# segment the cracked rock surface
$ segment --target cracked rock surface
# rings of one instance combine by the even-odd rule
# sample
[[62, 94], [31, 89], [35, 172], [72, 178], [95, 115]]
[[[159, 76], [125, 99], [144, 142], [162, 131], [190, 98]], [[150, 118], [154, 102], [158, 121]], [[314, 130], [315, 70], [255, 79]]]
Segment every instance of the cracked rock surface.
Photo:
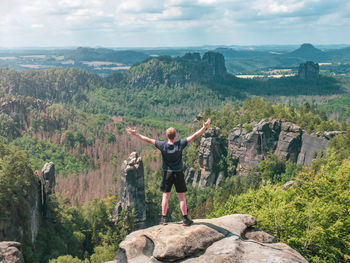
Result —
[[249, 215], [243, 214], [234, 214], [212, 219], [202, 219], [194, 220], [194, 224], [188, 227], [183, 226], [179, 223], [171, 223], [165, 226], [161, 225], [155, 226], [145, 229], [136, 231], [128, 235], [127, 237], [120, 245], [115, 258], [113, 262], [123, 263], [172, 262], [184, 262], [189, 263], [200, 262], [211, 262], [215, 263], [228, 262], [247, 262], [251, 263], [272, 262], [284, 263], [307, 262], [299, 253], [283, 243], [272, 243], [274, 240], [272, 236], [258, 229], [252, 230], [252, 226], [256, 224], [255, 218]]

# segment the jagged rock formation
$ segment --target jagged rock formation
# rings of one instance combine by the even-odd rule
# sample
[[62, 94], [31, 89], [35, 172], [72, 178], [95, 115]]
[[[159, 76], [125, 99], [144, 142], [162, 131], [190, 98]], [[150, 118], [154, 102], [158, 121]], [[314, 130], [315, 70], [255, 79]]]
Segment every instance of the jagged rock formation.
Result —
[[[214, 219], [202, 219], [194, 220], [194, 224], [189, 227], [185, 227], [180, 224], [175, 223], [164, 226], [160, 225], [137, 231], [129, 234], [119, 247], [114, 262], [120, 263], [147, 262], [201, 262], [206, 263], [211, 262], [215, 263], [228, 262], [248, 262], [252, 263], [269, 262], [285, 262], [283, 263], [307, 262], [300, 254], [285, 244], [281, 243], [271, 243], [274, 241], [273, 237], [262, 231], [250, 229], [256, 224], [256, 219], [249, 215], [239, 214], [234, 214]], [[247, 239], [249, 236], [260, 240]]]
[[24, 263], [24, 259], [21, 250], [21, 244], [17, 242], [0, 242], [0, 263]]
[[185, 173], [187, 184], [191, 184], [195, 187], [203, 188], [212, 185], [218, 185], [226, 176], [224, 172], [220, 170], [218, 164], [222, 157], [228, 154], [233, 163], [236, 167], [236, 173], [245, 175], [251, 168], [256, 169], [261, 161], [265, 158], [270, 151], [278, 155], [285, 161], [290, 160], [299, 164], [309, 166], [316, 157], [322, 155], [324, 150], [328, 145], [330, 139], [343, 132], [336, 131], [313, 134], [309, 134], [298, 126], [292, 123], [274, 119], [268, 120], [263, 119], [258, 123], [247, 124], [243, 126], [239, 125], [228, 134], [227, 141], [219, 137], [219, 129], [215, 127], [208, 130], [204, 135], [201, 140], [198, 152], [198, 158], [200, 169], [188, 168]]
[[214, 184], [219, 185], [223, 178], [223, 173], [220, 169], [216, 160], [220, 159], [222, 155], [226, 155], [226, 141], [220, 138], [219, 135], [220, 129], [216, 127], [212, 127], [207, 130], [203, 135], [201, 139], [200, 146], [198, 151], [198, 155], [200, 170], [196, 172], [192, 167], [186, 171], [186, 182], [198, 187], [203, 188], [210, 185]]
[[302, 80], [315, 80], [319, 79], [319, 67], [318, 63], [315, 63], [311, 61], [306, 61], [308, 62], [302, 63], [299, 65], [298, 74], [298, 78]]
[[120, 198], [121, 198], [120, 202], [116, 205], [114, 215], [115, 213], [115, 220], [117, 220], [122, 210], [123, 209], [129, 206], [135, 210], [135, 214], [137, 222], [141, 223], [146, 221], [145, 195], [144, 182], [144, 169], [142, 160], [135, 151], [129, 155], [129, 159], [124, 161], [121, 167], [121, 177]]

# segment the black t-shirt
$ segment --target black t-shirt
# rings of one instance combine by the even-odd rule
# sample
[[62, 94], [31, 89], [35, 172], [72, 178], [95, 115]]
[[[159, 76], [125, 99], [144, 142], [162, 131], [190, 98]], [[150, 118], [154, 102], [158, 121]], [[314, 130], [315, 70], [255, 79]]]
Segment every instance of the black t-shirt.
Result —
[[184, 139], [174, 142], [174, 144], [170, 144], [164, 141], [155, 141], [155, 146], [161, 151], [162, 155], [162, 169], [165, 171], [183, 171], [182, 151], [187, 145], [188, 144], [187, 139]]

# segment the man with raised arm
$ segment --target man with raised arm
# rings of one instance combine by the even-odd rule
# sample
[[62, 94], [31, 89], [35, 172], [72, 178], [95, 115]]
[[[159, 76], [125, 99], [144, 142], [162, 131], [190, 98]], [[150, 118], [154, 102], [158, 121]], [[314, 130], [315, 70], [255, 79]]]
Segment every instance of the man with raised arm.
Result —
[[167, 213], [169, 199], [172, 186], [175, 185], [180, 204], [180, 208], [183, 216], [183, 226], [189, 226], [194, 222], [187, 217], [187, 208], [185, 196], [187, 189], [185, 182], [183, 170], [182, 151], [188, 144], [200, 136], [210, 125], [211, 119], [208, 119], [199, 130], [187, 138], [175, 141], [176, 136], [177, 134], [175, 129], [171, 127], [166, 130], [166, 136], [169, 141], [161, 141], [152, 139], [138, 133], [136, 129], [127, 128], [126, 131], [139, 139], [153, 145], [161, 151], [162, 157], [162, 167], [163, 173], [161, 186], [160, 188], [163, 193], [162, 202], [162, 213], [161, 224], [166, 225], [168, 224]]

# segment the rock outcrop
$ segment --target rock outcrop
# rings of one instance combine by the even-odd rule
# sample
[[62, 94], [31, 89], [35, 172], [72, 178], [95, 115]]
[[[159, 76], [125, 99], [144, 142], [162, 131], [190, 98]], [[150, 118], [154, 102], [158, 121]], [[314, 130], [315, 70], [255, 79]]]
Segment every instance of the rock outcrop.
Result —
[[141, 224], [146, 221], [145, 195], [144, 182], [144, 169], [142, 160], [135, 151], [129, 155], [128, 159], [123, 162], [121, 169], [121, 173], [120, 202], [116, 206], [114, 210], [115, 220], [117, 220], [122, 210], [123, 209], [129, 206], [135, 210], [135, 216], [138, 223]]
[[344, 132], [334, 131], [314, 134], [310, 134], [297, 125], [292, 123], [274, 119], [268, 120], [264, 119], [257, 123], [253, 123], [236, 126], [228, 135], [227, 140], [220, 137], [219, 128], [214, 127], [210, 129], [202, 136], [198, 152], [199, 169], [187, 168], [185, 174], [187, 184], [192, 184], [192, 186], [202, 188], [212, 185], [219, 185], [226, 176], [225, 171], [220, 171], [219, 163], [223, 156], [230, 158], [236, 168], [235, 173], [243, 175], [247, 174], [250, 169], [256, 169], [261, 161], [265, 159], [268, 153], [272, 152], [279, 156], [285, 161], [289, 160], [299, 164], [309, 166], [316, 157], [321, 156], [328, 145], [331, 138]]
[[[120, 263], [147, 262], [187, 262], [206, 263], [211, 262], [215, 263], [228, 262], [248, 262], [252, 263], [269, 262], [285, 262], [283, 263], [307, 262], [299, 253], [283, 243], [271, 243], [275, 240], [271, 236], [264, 232], [259, 230], [254, 231], [250, 228], [256, 224], [256, 219], [249, 215], [239, 214], [235, 214], [213, 219], [204, 219], [194, 220], [194, 224], [189, 227], [185, 227], [180, 224], [173, 223], [166, 226], [160, 225], [137, 231], [129, 234], [119, 247], [114, 262]], [[260, 240], [260, 242], [253, 239], [248, 239], [249, 236]]]
[[55, 178], [55, 167], [53, 162], [48, 162], [50, 163], [45, 163], [45, 164], [42, 169], [41, 173], [41, 177], [42, 183], [44, 186], [44, 191], [46, 195], [54, 193], [54, 189], [56, 181]]
[[215, 52], [209, 51], [204, 54], [202, 59], [203, 61], [207, 61], [208, 63], [211, 67], [213, 76], [220, 76], [222, 77], [226, 75], [227, 73], [224, 56], [222, 54]]
[[21, 251], [21, 244], [17, 242], [8, 242], [4, 241], [6, 242], [0, 242], [0, 263], [24, 263], [24, 260], [23, 255]]
[[311, 61], [306, 61], [308, 62], [302, 63], [299, 65], [298, 74], [298, 78], [302, 80], [315, 80], [319, 79], [319, 67], [318, 63], [315, 63]]
[[49, 199], [50, 198], [50, 194], [53, 194], [56, 181], [55, 178], [55, 167], [53, 162], [49, 162], [44, 165], [39, 176], [41, 184], [41, 194], [42, 214], [44, 217], [47, 216]]
[[228, 149], [231, 154], [232, 161], [237, 165], [237, 173], [244, 173], [247, 167], [252, 167], [256, 168], [260, 162], [266, 156], [268, 152], [272, 150], [274, 151], [276, 147], [276, 142], [278, 140], [282, 125], [280, 120], [275, 120], [267, 121], [263, 120], [254, 126], [252, 131], [247, 130], [247, 127], [237, 126], [228, 136]]
[[237, 166], [237, 173], [243, 173], [249, 168], [257, 168], [259, 163], [264, 159], [269, 151], [271, 151], [278, 155], [285, 161], [290, 160], [299, 164], [309, 166], [316, 157], [321, 154], [328, 145], [330, 139], [337, 135], [343, 133], [338, 131], [326, 132], [322, 134], [309, 134], [298, 126], [292, 123], [273, 119], [271, 120], [266, 120], [262, 119], [258, 124], [254, 124], [253, 130], [250, 133], [240, 126], [238, 126], [228, 135], [228, 149], [231, 154], [232, 159]]

